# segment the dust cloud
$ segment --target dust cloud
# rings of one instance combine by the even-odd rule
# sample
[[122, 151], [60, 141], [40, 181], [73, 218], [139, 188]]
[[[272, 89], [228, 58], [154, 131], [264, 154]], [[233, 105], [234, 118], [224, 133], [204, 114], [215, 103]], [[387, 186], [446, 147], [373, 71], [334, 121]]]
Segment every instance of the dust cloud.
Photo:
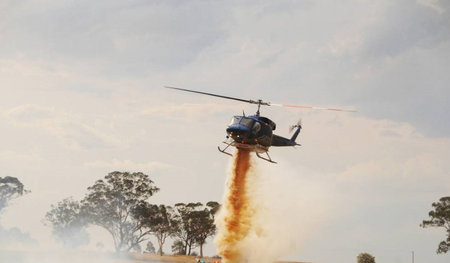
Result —
[[49, 250], [40, 248], [36, 248], [20, 249], [3, 251], [5, 250], [0, 249], [0, 262], [9, 263], [62, 263], [60, 262], [69, 263], [84, 263], [88, 262], [97, 263], [125, 263], [132, 262], [126, 257], [119, 256], [113, 253], [103, 253], [96, 251], [84, 251], [68, 249], [59, 249], [57, 250], [53, 249]]

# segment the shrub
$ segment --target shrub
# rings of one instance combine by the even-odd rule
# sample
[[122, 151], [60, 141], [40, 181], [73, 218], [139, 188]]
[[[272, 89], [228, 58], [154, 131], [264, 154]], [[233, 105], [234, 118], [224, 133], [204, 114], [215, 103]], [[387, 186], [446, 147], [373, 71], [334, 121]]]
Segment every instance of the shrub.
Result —
[[374, 257], [368, 253], [360, 253], [357, 258], [357, 263], [375, 263], [375, 257]]

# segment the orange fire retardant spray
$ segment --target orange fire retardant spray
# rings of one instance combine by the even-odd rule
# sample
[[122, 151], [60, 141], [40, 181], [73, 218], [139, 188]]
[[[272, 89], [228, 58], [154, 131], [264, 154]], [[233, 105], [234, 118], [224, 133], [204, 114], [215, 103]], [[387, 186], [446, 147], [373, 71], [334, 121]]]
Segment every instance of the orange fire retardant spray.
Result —
[[249, 197], [248, 182], [249, 172], [251, 168], [250, 155], [250, 151], [240, 150], [237, 148], [231, 173], [228, 179], [228, 188], [223, 201], [222, 216], [218, 218], [216, 223], [219, 229], [219, 233], [215, 241], [218, 253], [222, 258], [222, 263], [241, 263], [246, 261], [242, 253], [242, 249], [239, 243], [246, 237], [249, 232], [253, 215], [251, 201]]

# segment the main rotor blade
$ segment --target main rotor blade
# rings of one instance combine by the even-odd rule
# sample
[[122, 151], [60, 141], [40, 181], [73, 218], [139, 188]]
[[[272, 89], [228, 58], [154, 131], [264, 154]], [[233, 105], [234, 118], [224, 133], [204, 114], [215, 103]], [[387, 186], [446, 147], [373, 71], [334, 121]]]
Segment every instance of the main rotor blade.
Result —
[[311, 106], [296, 105], [286, 104], [277, 104], [271, 103], [270, 106], [287, 107], [305, 109], [323, 110], [335, 111], [350, 112], [357, 112], [356, 110], [348, 109], [330, 108], [319, 107]]
[[[249, 103], [253, 104], [257, 104], [259, 103], [258, 101], [248, 100], [237, 98], [226, 96], [215, 94], [204, 92], [192, 90], [185, 89], [173, 87], [167, 86], [163, 86], [166, 88], [171, 89], [178, 90], [195, 93], [206, 95], [223, 98], [233, 100]], [[261, 102], [261, 105], [268, 105], [263, 103], [265, 102]]]
[[346, 112], [356, 112], [356, 110], [349, 109], [329, 108], [310, 106], [297, 105], [285, 104], [278, 104], [266, 102], [265, 102], [261, 100], [254, 101], [256, 100], [248, 100], [232, 97], [221, 95], [210, 93], [192, 90], [168, 86], [164, 86], [165, 88], [177, 90], [194, 93], [212, 96], [227, 99], [239, 101], [247, 103], [263, 105], [268, 106], [291, 107], [292, 108], [311, 109], [320, 110], [339, 111]]

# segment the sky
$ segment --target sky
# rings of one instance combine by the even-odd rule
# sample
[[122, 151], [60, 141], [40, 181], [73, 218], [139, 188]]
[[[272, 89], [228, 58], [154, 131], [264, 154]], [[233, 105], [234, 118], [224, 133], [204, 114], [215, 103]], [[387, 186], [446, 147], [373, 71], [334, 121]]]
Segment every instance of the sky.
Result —
[[[151, 202], [169, 204], [181, 202], [221, 200], [230, 159], [216, 150], [225, 137], [226, 126], [232, 115], [255, 112], [254, 106], [216, 98], [164, 89], [165, 85], [269, 102], [358, 109], [355, 114], [265, 107], [260, 112], [277, 123], [276, 135], [289, 136], [288, 127], [302, 118], [303, 128], [298, 140], [302, 147], [270, 150], [271, 157], [279, 163], [271, 166], [258, 159], [262, 173], [269, 174], [272, 189], [266, 193], [285, 208], [282, 217], [298, 217], [299, 244], [286, 259], [326, 263], [355, 262], [359, 252], [370, 252], [380, 262], [411, 262], [411, 251], [415, 253], [416, 262], [448, 262], [449, 255], [436, 255], [437, 244], [446, 236], [442, 229], [423, 229], [418, 226], [427, 216], [433, 202], [450, 194], [450, 74], [450, 1], [435, 0], [257, 1], [0, 1], [0, 176], [18, 177], [31, 192], [13, 201], [0, 217], [3, 229], [16, 228], [40, 244], [52, 244], [51, 230], [41, 223], [50, 206], [67, 197], [82, 198], [88, 187], [111, 171], [141, 171], [148, 174], [160, 189]], [[210, 240], [206, 252], [215, 254]]]

